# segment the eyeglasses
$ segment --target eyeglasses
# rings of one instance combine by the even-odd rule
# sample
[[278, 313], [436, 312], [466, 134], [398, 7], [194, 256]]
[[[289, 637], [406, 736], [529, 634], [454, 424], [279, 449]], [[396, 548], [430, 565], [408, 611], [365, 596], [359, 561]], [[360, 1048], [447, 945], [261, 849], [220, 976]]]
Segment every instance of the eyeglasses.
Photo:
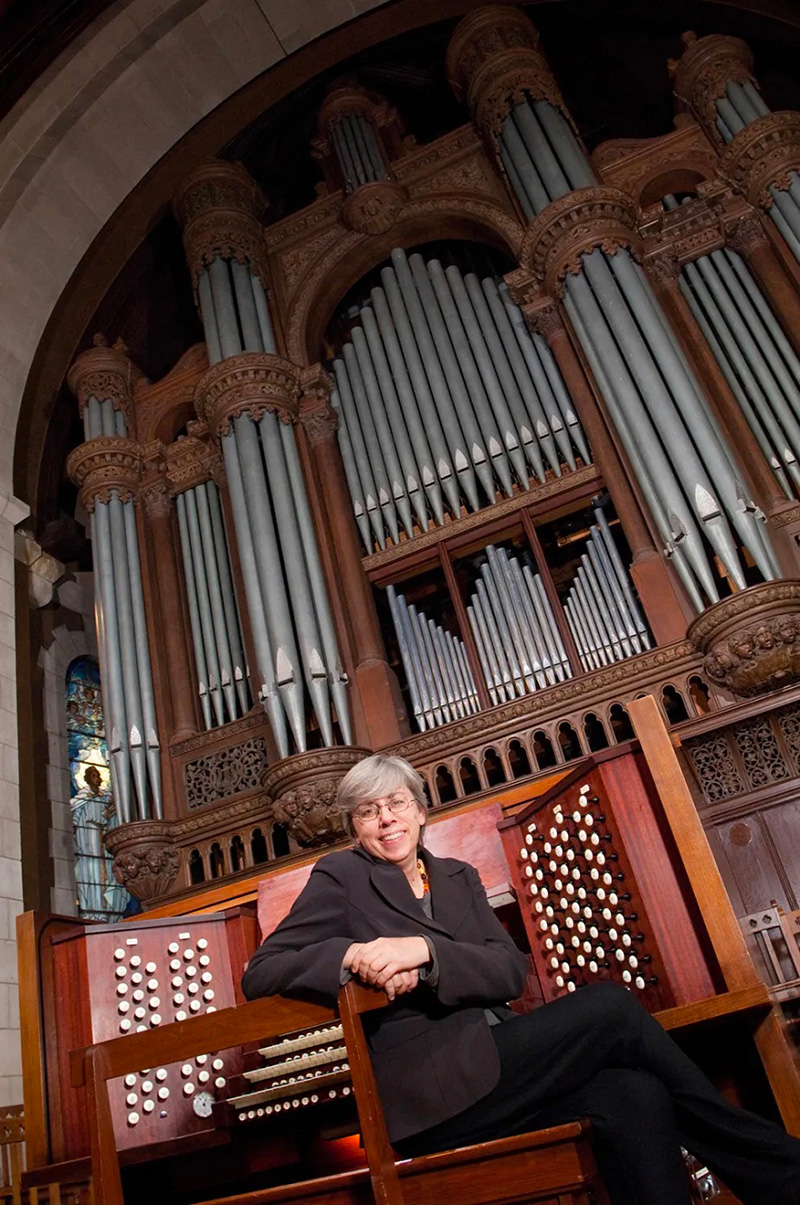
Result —
[[352, 815], [354, 819], [363, 822], [370, 822], [376, 820], [385, 806], [391, 814], [400, 814], [406, 811], [415, 801], [413, 798], [399, 797], [380, 804], [374, 802], [363, 804], [353, 811]]

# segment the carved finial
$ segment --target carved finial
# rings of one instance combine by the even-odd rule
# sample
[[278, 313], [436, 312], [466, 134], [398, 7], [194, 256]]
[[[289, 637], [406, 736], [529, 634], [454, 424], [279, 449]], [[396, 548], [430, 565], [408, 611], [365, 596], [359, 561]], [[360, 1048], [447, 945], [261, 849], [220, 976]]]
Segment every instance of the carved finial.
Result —
[[698, 36], [696, 32], [692, 30], [686, 30], [681, 36], [681, 42], [686, 49], [698, 41]]
[[92, 342], [95, 347], [107, 347], [108, 343], [107, 339], [103, 333], [97, 331], [92, 338]]

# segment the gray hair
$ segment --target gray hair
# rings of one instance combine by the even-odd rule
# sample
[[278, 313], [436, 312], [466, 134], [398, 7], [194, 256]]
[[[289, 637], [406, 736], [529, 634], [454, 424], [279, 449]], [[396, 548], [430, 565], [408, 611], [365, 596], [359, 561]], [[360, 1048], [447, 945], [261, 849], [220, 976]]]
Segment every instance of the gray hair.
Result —
[[354, 838], [352, 814], [362, 803], [385, 796], [401, 787], [408, 789], [428, 819], [428, 803], [425, 793], [425, 783], [421, 776], [408, 761], [400, 757], [376, 753], [365, 758], [350, 769], [340, 782], [336, 797], [336, 805], [343, 817], [347, 833]]

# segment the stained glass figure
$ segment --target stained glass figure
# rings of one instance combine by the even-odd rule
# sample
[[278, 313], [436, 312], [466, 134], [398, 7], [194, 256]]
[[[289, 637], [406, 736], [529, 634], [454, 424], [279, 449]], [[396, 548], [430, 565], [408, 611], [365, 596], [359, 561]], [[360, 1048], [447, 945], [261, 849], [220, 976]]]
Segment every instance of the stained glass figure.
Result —
[[110, 921], [120, 919], [129, 902], [128, 892], [115, 880], [112, 869], [113, 861], [105, 847], [104, 837], [117, 823], [112, 793], [101, 698], [99, 669], [96, 661], [89, 657], [79, 657], [70, 664], [66, 678], [67, 735], [70, 778], [71, 808], [79, 914], [87, 919]]

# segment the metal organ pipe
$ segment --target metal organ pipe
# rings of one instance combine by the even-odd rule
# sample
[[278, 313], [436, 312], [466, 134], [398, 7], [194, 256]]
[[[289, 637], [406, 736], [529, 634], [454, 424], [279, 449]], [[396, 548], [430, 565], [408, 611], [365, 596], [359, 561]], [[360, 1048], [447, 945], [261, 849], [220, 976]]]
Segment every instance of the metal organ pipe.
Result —
[[409, 605], [404, 595], [390, 585], [387, 594], [401, 658], [409, 689], [415, 721], [422, 731], [464, 716], [477, 710], [476, 694], [463, 643], [413, 605]]
[[[591, 359], [604, 363], [602, 376], [610, 390], [609, 406], [623, 417], [628, 441], [636, 441], [636, 458], [644, 474], [655, 478], [663, 518], [667, 518], [667, 548], [682, 547], [676, 563], [684, 579], [692, 569], [694, 599], [700, 591], [713, 603], [719, 597], [699, 531], [708, 539], [735, 585], [744, 587], [744, 572], [730, 524], [749, 549], [763, 576], [768, 579], [778, 574], [777, 560], [753, 501], [744, 496], [737, 465], [708, 416], [699, 386], [668, 328], [648, 283], [638, 274], [626, 249], [607, 257], [600, 249], [583, 255], [581, 272], [567, 277], [566, 304], [591, 347]], [[591, 170], [566, 119], [545, 101], [529, 101], [512, 105], [501, 132], [501, 142], [522, 180], [524, 161], [518, 144], [508, 133], [515, 127], [550, 203], [578, 186], [595, 183]], [[742, 123], [730, 101], [720, 107], [728, 124]]]
[[445, 500], [454, 519], [461, 514], [460, 486], [470, 511], [495, 499], [497, 488], [511, 494], [515, 478], [521, 488], [529, 488], [529, 465], [539, 480], [545, 480], [545, 462], [555, 474], [577, 467], [576, 452], [588, 463], [588, 447], [547, 342], [528, 330], [521, 312], [490, 277], [481, 283], [473, 273], [463, 279], [459, 269], [396, 251], [392, 267], [382, 271], [383, 288], [374, 288], [333, 368], [345, 423], [340, 428], [340, 444], [356, 516], [368, 551], [373, 551], [362, 512], [368, 514], [376, 544], [382, 548], [388, 538], [397, 543], [401, 526], [411, 537], [414, 521], [426, 531], [429, 518], [443, 524]]
[[[160, 756], [134, 505], [133, 500], [122, 501], [116, 489], [111, 491], [107, 502], [96, 500], [92, 517], [92, 532], [95, 548], [98, 640], [100, 647], [109, 754], [117, 814], [121, 823], [163, 816], [160, 773]], [[104, 435], [127, 437], [124, 415], [107, 399], [90, 398], [83, 415], [87, 441]]]

